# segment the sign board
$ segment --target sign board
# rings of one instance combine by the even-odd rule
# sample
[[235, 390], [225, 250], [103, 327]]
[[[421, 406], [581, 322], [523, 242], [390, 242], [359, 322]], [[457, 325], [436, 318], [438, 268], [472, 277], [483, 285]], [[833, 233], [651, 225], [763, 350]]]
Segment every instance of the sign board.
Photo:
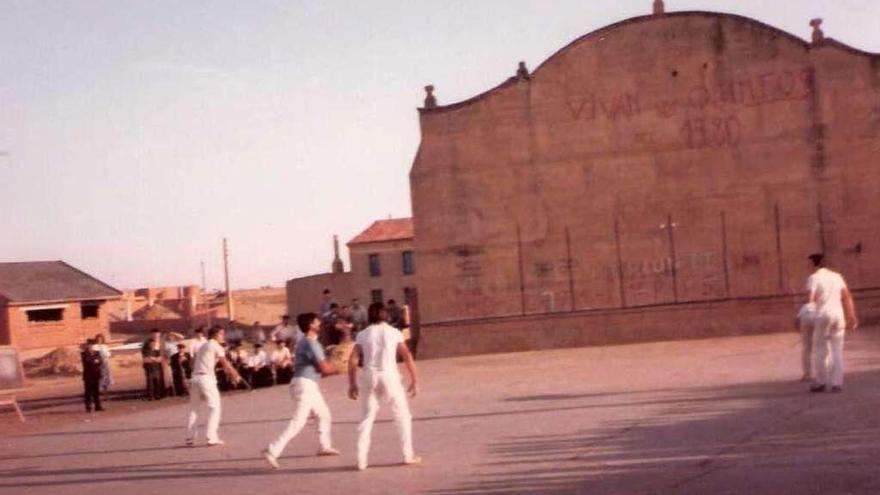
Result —
[[22, 366], [19, 357], [17, 349], [13, 347], [2, 346], [0, 349], [0, 393], [21, 389], [25, 387], [25, 378]]

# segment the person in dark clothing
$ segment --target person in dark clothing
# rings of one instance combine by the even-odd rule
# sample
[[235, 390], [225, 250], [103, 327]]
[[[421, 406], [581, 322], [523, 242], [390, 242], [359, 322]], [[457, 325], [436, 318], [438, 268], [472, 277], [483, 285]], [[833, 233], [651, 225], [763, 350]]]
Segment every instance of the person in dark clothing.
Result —
[[84, 384], [84, 398], [86, 411], [91, 413], [94, 404], [94, 411], [104, 411], [100, 399], [100, 386], [103, 363], [103, 359], [100, 353], [95, 347], [95, 343], [94, 339], [88, 339], [81, 353], [81, 357], [83, 369], [82, 376]]
[[161, 332], [157, 329], [153, 329], [151, 333], [151, 338], [144, 342], [142, 349], [143, 365], [145, 373], [146, 385], [146, 400], [158, 400], [164, 397], [165, 390], [164, 385], [163, 355], [161, 341], [160, 342]]
[[186, 344], [181, 343], [177, 345], [177, 353], [172, 356], [170, 360], [170, 365], [172, 373], [174, 394], [177, 396], [184, 396], [188, 395], [186, 380], [191, 378], [192, 370], [192, 358], [186, 350]]

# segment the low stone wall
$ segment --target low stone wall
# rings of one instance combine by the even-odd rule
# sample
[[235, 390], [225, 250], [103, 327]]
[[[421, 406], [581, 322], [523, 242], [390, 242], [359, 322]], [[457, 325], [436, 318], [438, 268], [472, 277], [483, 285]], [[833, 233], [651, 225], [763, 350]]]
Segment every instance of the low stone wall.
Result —
[[[480, 354], [525, 351], [560, 348], [622, 344], [642, 342], [704, 338], [792, 331], [795, 315], [803, 300], [803, 295], [795, 295], [690, 303], [621, 309], [613, 309], [505, 317], [451, 322], [423, 323], [418, 355], [421, 359], [427, 359]], [[860, 322], [862, 326], [880, 323], [880, 289], [865, 289], [855, 293]]]

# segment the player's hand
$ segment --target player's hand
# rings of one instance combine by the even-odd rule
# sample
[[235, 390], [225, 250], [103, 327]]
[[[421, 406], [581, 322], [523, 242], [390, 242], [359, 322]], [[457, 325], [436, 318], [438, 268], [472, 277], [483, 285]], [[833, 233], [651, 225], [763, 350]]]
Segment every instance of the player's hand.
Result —
[[348, 397], [352, 400], [357, 400], [359, 396], [359, 390], [357, 386], [350, 386], [348, 392]]
[[411, 398], [415, 398], [418, 394], [419, 390], [416, 381], [412, 381], [414, 382], [411, 382], [407, 390], [408, 393]]
[[858, 320], [854, 319], [852, 320], [847, 322], [846, 329], [849, 331], [855, 331], [858, 327]]

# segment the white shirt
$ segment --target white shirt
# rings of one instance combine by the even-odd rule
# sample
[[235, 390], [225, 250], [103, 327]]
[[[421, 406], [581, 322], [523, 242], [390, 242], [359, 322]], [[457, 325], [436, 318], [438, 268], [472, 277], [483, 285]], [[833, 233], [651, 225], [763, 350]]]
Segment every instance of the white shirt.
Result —
[[843, 278], [840, 274], [826, 268], [820, 268], [807, 279], [807, 290], [815, 296], [816, 310], [817, 314], [823, 314], [844, 316], [842, 301], [842, 291], [847, 287]]
[[260, 350], [259, 352], [247, 358], [246, 364], [250, 367], [255, 368], [263, 367], [268, 365], [268, 358], [264, 350]]
[[383, 322], [371, 325], [357, 334], [356, 343], [363, 351], [363, 365], [365, 369], [383, 372], [398, 372], [396, 357], [398, 344], [405, 342], [400, 331], [386, 323]]
[[274, 351], [272, 355], [272, 361], [277, 364], [287, 360], [291, 359], [291, 353], [289, 348], [284, 347]]
[[198, 352], [195, 356], [193, 370], [193, 375], [204, 374], [214, 377], [214, 371], [218, 358], [225, 356], [225, 351], [221, 345], [214, 339], [210, 339], [201, 346]]
[[203, 335], [201, 337], [191, 340], [190, 345], [190, 351], [189, 351], [192, 356], [196, 356], [198, 350], [208, 341]]

